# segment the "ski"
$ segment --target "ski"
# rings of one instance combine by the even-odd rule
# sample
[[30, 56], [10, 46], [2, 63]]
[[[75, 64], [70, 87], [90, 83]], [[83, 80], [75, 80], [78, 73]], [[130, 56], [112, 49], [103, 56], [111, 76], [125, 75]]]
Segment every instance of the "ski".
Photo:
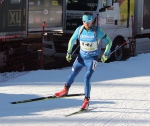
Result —
[[53, 95], [45, 97], [34, 98], [32, 99], [23, 100], [12, 102], [9, 103], [13, 104], [19, 104], [24, 103], [37, 101], [44, 100], [49, 100], [59, 98], [71, 97], [78, 96], [82, 96], [86, 94], [82, 93], [79, 93], [81, 94], [69, 94], [61, 97], [57, 97]]
[[88, 109], [81, 109], [72, 113], [71, 113], [67, 115], [64, 116], [66, 117], [79, 114], [83, 113], [88, 112], [95, 109], [96, 108], [90, 108]]

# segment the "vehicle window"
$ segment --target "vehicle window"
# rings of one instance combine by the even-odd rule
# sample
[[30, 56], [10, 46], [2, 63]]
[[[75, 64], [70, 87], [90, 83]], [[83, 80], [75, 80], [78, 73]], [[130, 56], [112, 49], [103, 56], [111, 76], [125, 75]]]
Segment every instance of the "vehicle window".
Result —
[[120, 3], [122, 1], [120, 0], [114, 0], [114, 3]]
[[66, 0], [67, 8], [67, 10], [72, 10], [85, 11], [89, 11], [94, 10], [94, 12], [97, 8], [98, 2], [98, 0]]
[[[113, 3], [120, 3], [122, 1], [120, 0], [113, 0]], [[106, 0], [103, 0], [103, 7], [107, 6], [106, 5]]]

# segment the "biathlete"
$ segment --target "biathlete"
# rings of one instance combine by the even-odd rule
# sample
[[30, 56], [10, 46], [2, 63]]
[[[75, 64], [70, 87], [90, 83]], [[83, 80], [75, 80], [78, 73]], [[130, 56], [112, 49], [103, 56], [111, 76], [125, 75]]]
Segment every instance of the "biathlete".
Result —
[[82, 17], [83, 25], [77, 28], [72, 36], [69, 41], [67, 53], [66, 58], [67, 61], [70, 62], [72, 58], [72, 50], [74, 43], [78, 38], [80, 42], [80, 50], [78, 55], [76, 59], [73, 64], [71, 73], [68, 78], [68, 79], [65, 84], [64, 88], [60, 91], [55, 93], [54, 95], [57, 97], [61, 97], [68, 94], [69, 89], [74, 81], [75, 77], [76, 77], [83, 67], [86, 67], [86, 72], [84, 78], [84, 86], [85, 96], [81, 109], [88, 109], [89, 104], [91, 87], [90, 80], [92, 75], [96, 68], [98, 57], [98, 47], [100, 39], [102, 39], [106, 44], [106, 48], [101, 58], [101, 61], [104, 62], [108, 59], [108, 55], [110, 51], [111, 45], [112, 47], [112, 42], [110, 38], [103, 32], [101, 28], [97, 27], [96, 26], [95, 30], [92, 28], [93, 20], [92, 14], [89, 12], [85, 12]]

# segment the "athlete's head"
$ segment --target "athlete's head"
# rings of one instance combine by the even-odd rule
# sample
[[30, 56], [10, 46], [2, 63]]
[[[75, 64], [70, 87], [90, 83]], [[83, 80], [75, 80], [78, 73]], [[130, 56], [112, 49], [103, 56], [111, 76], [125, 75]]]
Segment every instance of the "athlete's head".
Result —
[[82, 17], [83, 25], [84, 23], [85, 28], [87, 28], [91, 27], [93, 21], [93, 17], [91, 12], [85, 12]]

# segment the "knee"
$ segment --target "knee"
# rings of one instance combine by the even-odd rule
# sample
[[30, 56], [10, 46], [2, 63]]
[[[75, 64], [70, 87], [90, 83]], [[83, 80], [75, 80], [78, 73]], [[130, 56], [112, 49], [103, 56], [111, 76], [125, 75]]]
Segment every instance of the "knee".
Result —
[[89, 80], [91, 78], [92, 72], [91, 71], [87, 71], [85, 75], [84, 79]]

